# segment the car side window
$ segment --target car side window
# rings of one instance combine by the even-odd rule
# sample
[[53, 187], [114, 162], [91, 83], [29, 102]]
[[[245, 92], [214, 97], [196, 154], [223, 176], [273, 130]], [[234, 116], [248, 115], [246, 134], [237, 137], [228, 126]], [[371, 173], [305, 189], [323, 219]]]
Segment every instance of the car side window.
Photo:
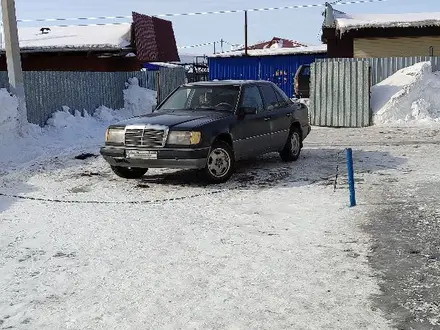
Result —
[[290, 98], [277, 86], [275, 86], [275, 91], [277, 98], [279, 101], [279, 106], [280, 108], [287, 107], [292, 104], [292, 102]]
[[269, 85], [262, 85], [261, 88], [263, 95], [264, 100], [266, 107], [267, 110], [270, 111], [277, 109], [280, 107], [280, 102], [277, 97], [274, 89]]
[[304, 66], [301, 73], [304, 76], [310, 76], [310, 66]]
[[241, 105], [240, 108], [244, 108], [248, 107], [255, 108], [257, 109], [257, 113], [263, 111], [264, 107], [260, 92], [257, 86], [245, 86], [242, 95]]

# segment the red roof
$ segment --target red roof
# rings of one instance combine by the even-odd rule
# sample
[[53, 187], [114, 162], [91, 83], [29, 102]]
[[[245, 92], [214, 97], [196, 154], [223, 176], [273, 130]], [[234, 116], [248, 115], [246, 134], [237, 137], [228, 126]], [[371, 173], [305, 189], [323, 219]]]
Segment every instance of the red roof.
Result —
[[[275, 36], [272, 40], [258, 43], [253, 45], [248, 46], [249, 51], [250, 50], [255, 49], [261, 49], [270, 48], [273, 44], [277, 43], [281, 43], [280, 49], [281, 48], [291, 48], [302, 47], [306, 47], [307, 45], [294, 40], [281, 38]], [[238, 50], [243, 50], [244, 48], [240, 49]]]

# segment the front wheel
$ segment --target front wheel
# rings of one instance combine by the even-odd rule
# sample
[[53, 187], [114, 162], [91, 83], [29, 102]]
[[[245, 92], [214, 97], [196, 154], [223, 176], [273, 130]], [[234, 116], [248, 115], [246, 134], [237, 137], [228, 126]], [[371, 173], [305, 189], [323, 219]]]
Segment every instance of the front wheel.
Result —
[[126, 167], [112, 166], [111, 167], [112, 171], [118, 176], [125, 179], [138, 179], [143, 177], [148, 170], [147, 168]]
[[295, 161], [299, 158], [302, 146], [301, 130], [300, 129], [296, 127], [292, 127], [289, 134], [288, 138], [283, 150], [280, 152], [280, 156], [283, 161], [288, 162]]
[[235, 162], [234, 155], [232, 148], [225, 142], [220, 141], [213, 144], [207, 159], [207, 164], [204, 170], [204, 174], [206, 179], [209, 183], [223, 183], [229, 180], [233, 173], [234, 169]]

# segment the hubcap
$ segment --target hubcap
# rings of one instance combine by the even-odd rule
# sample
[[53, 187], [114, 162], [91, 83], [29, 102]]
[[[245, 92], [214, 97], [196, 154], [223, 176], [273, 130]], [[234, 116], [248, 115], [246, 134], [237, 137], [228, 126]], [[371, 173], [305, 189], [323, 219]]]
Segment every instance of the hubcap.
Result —
[[300, 149], [300, 140], [299, 135], [297, 132], [293, 132], [291, 139], [291, 151], [293, 155], [297, 155], [299, 153]]
[[231, 160], [228, 154], [224, 149], [220, 148], [215, 148], [217, 149], [212, 150], [209, 156], [208, 161], [207, 167], [209, 171], [214, 177], [219, 178], [223, 177], [229, 171], [231, 164]]

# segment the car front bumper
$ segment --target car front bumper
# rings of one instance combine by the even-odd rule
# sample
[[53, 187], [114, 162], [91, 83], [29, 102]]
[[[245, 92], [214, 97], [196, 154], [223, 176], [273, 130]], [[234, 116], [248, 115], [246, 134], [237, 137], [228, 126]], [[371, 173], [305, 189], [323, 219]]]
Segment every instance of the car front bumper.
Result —
[[[191, 149], [171, 149], [167, 148], [159, 149], [153, 149], [129, 148], [109, 146], [106, 146], [101, 148], [100, 152], [104, 159], [112, 166], [128, 167], [147, 168], [167, 168], [190, 169], [201, 169], [206, 166], [209, 148]], [[157, 152], [157, 159], [153, 159], [131, 158], [127, 157], [127, 152], [128, 150]]]

